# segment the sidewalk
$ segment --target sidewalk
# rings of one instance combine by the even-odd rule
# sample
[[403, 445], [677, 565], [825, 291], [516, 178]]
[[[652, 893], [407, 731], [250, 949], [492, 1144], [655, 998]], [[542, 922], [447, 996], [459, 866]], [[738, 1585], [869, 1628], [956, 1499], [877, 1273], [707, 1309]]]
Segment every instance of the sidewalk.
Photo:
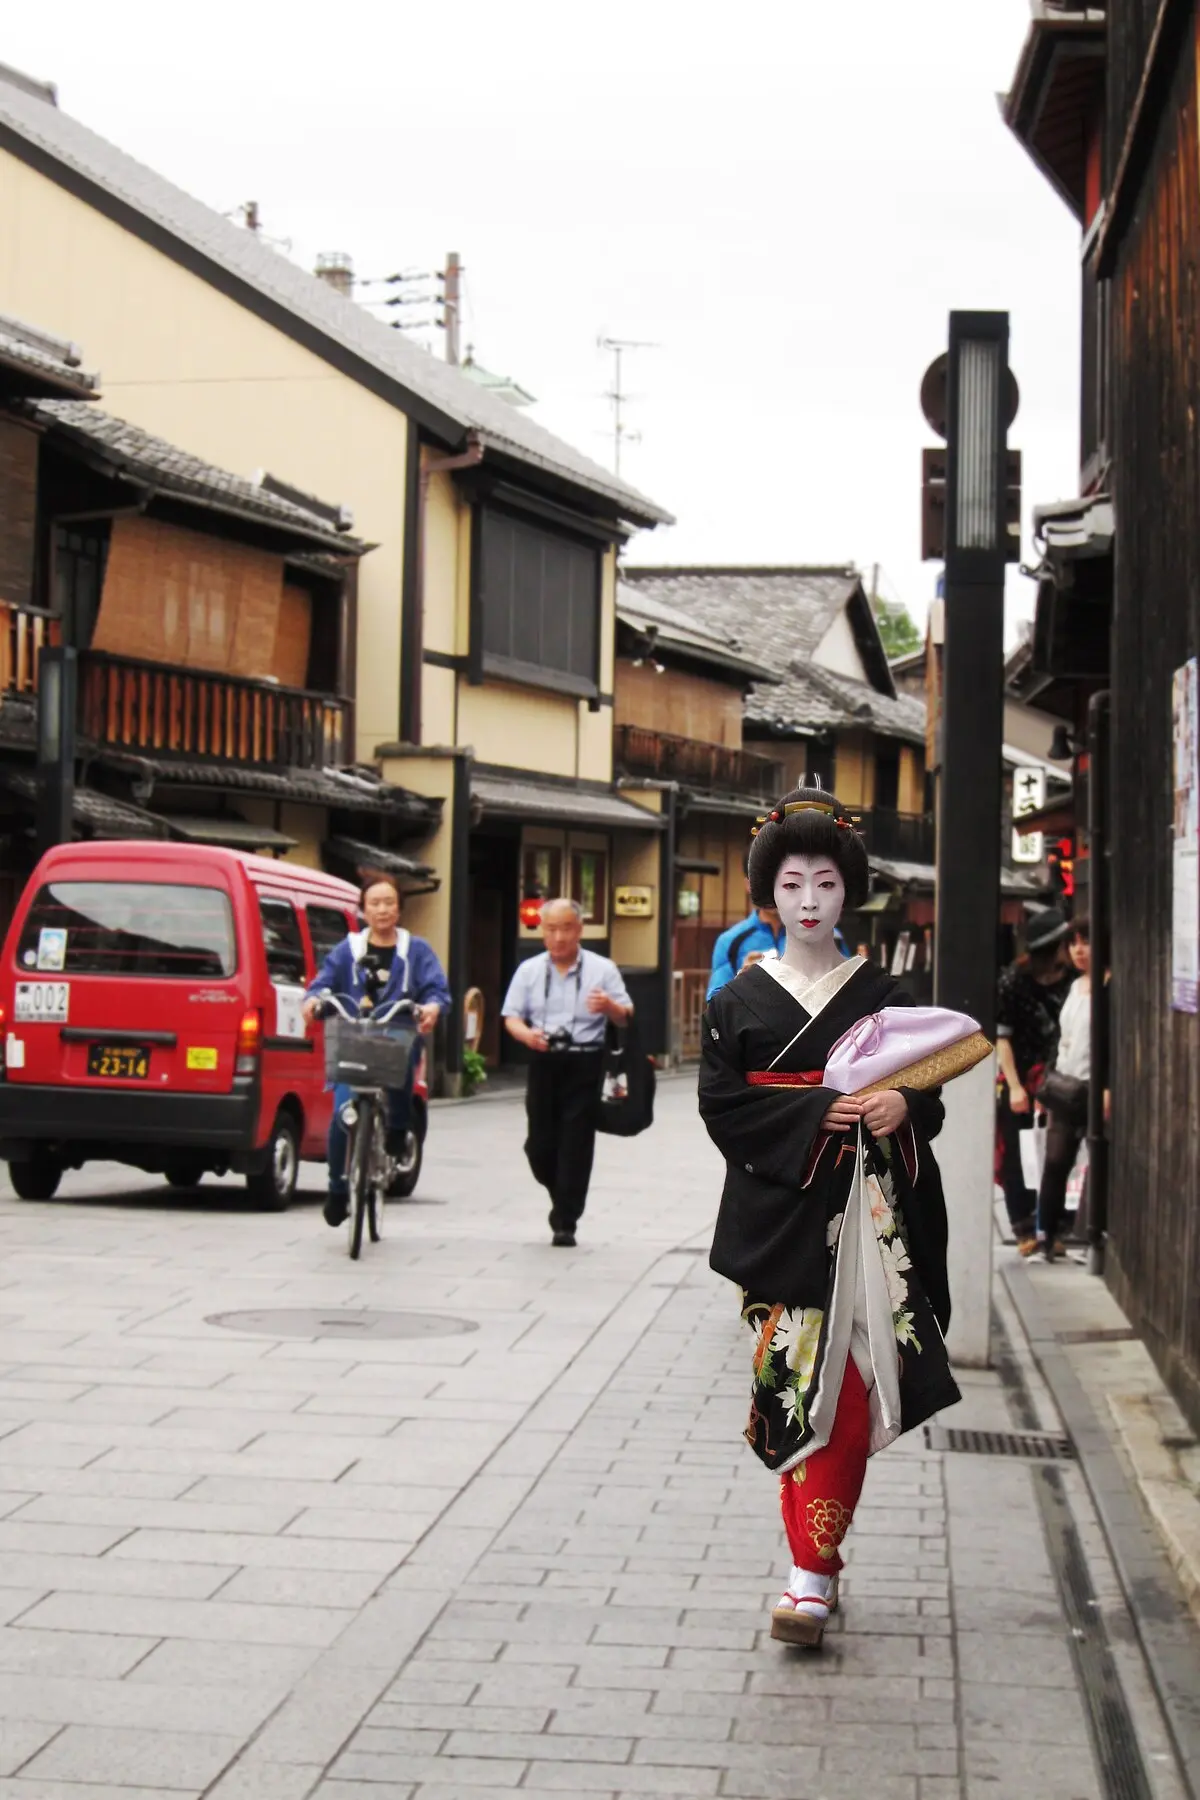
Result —
[[[788, 1570], [772, 1484], [743, 1443], [749, 1344], [730, 1290], [705, 1265], [720, 1166], [700, 1129], [689, 1083], [667, 1082], [653, 1133], [629, 1143], [605, 1142], [578, 1252], [552, 1251], [520, 1154], [524, 1118], [516, 1105], [438, 1109], [418, 1202], [389, 1212], [387, 1242], [353, 1266], [312, 1205], [267, 1218], [228, 1204], [216, 1183], [193, 1206], [165, 1203], [162, 1188], [111, 1169], [70, 1178], [67, 1193], [109, 1188], [106, 1199], [38, 1207], [0, 1200], [0, 1800], [132, 1800], [152, 1794], [228, 1800], [447, 1800], [524, 1792], [807, 1800], [1104, 1800], [1114, 1793], [1183, 1800], [1123, 1599], [1077, 1466], [930, 1446], [919, 1432], [876, 1459], [850, 1543], [843, 1606], [819, 1655], [771, 1644], [766, 1613]], [[966, 1401], [944, 1423], [985, 1432], [1058, 1428], [1003, 1291], [1000, 1306], [1016, 1346], [1001, 1372], [965, 1376]]]

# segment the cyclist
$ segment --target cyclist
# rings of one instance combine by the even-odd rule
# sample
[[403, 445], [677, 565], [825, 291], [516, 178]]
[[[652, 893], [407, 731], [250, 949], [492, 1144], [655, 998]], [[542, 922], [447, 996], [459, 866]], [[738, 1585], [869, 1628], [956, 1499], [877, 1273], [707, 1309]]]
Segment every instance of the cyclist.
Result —
[[[328, 954], [306, 997], [303, 1010], [307, 1022], [316, 1017], [320, 996], [331, 993], [355, 1003], [361, 1013], [406, 998], [416, 1003], [419, 1028], [423, 1036], [432, 1033], [442, 1010], [452, 1003], [443, 969], [430, 944], [400, 927], [402, 896], [396, 879], [384, 873], [365, 872], [360, 905], [366, 924], [366, 930], [350, 934]], [[337, 1085], [328, 1140], [328, 1195], [323, 1215], [329, 1226], [340, 1226], [349, 1214], [346, 1166], [347, 1135], [341, 1112], [350, 1098], [350, 1088]], [[388, 1154], [400, 1156], [410, 1122], [412, 1084], [417, 1059], [415, 1055], [405, 1088], [389, 1092]]]

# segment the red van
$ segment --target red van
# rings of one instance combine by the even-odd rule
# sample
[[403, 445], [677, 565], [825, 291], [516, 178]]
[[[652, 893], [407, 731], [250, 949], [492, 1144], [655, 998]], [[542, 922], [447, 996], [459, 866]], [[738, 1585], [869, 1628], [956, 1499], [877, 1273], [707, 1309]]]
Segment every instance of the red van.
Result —
[[327, 952], [358, 924], [358, 892], [350, 883], [302, 866], [222, 849], [176, 843], [107, 841], [56, 847], [42, 859], [19, 903], [0, 958], [0, 1027], [5, 1051], [0, 1076], [0, 1151], [18, 1195], [29, 1200], [52, 1197], [64, 1170], [94, 1159], [118, 1160], [190, 1188], [207, 1172], [243, 1172], [250, 1194], [264, 1209], [283, 1210], [292, 1198], [300, 1158], [324, 1158], [332, 1096], [325, 1091], [322, 1027], [306, 1028], [301, 1013], [304, 991]]

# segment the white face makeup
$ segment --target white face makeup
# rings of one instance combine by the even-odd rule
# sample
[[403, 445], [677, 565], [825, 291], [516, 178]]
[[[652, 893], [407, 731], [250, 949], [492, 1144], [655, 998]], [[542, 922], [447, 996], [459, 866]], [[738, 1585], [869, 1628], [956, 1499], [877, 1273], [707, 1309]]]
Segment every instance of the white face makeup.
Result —
[[845, 886], [842, 876], [831, 858], [789, 855], [782, 863], [775, 882], [774, 900], [790, 942], [812, 948], [830, 944], [845, 901]]

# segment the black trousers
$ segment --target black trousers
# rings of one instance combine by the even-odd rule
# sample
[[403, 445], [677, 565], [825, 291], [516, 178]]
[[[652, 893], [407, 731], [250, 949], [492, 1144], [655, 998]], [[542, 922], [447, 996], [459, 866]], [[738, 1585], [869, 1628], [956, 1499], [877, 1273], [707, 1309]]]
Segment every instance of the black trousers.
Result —
[[530, 1064], [526, 1099], [528, 1128], [525, 1150], [534, 1179], [550, 1194], [552, 1230], [573, 1229], [584, 1211], [593, 1162], [597, 1107], [602, 1077], [603, 1050], [536, 1054]]
[[1065, 1209], [1066, 1187], [1084, 1137], [1085, 1127], [1058, 1113], [1052, 1113], [1047, 1131], [1046, 1156], [1039, 1196], [1038, 1221], [1040, 1232], [1049, 1244], [1060, 1238]]

